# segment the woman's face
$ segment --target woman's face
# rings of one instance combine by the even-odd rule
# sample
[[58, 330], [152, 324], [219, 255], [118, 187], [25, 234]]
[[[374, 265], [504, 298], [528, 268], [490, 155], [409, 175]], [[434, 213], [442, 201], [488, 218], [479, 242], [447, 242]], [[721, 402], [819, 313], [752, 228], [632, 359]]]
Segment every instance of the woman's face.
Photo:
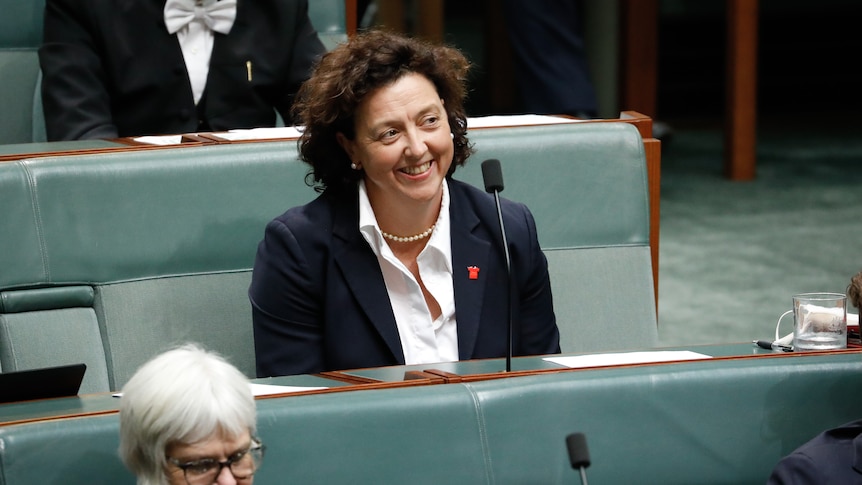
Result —
[[373, 91], [360, 103], [355, 116], [356, 137], [351, 141], [339, 133], [338, 139], [353, 163], [360, 165], [364, 171], [369, 198], [373, 204], [383, 204], [391, 207], [416, 202], [438, 201], [442, 191], [442, 183], [451, 165], [454, 154], [454, 147], [444, 103], [438, 94], [432, 82], [420, 74], [408, 73], [393, 83]]
[[[221, 463], [234, 458], [250, 448], [252, 441], [248, 431], [235, 437], [224, 436], [223, 433], [217, 433], [203, 440], [193, 444], [177, 443], [169, 445], [166, 451], [168, 462], [166, 471], [169, 485], [187, 485], [187, 483], [195, 483], [195, 467], [191, 467], [186, 473], [182, 468], [171, 462], [171, 458], [182, 464], [198, 464], [210, 460]], [[224, 466], [210, 483], [222, 485], [230, 485], [237, 484], [248, 485], [252, 483], [253, 476], [243, 479], [234, 477], [229, 466]], [[242, 461], [238, 465], [234, 465], [235, 470], [242, 466]], [[216, 463], [215, 468], [219, 468]]]

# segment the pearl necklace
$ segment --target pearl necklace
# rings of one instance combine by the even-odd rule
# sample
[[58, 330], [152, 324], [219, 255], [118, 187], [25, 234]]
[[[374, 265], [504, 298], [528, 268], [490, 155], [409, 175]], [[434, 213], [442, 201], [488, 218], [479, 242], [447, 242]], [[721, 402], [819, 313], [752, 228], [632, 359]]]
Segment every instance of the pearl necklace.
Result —
[[437, 224], [435, 223], [422, 233], [416, 235], [404, 237], [398, 236], [385, 232], [381, 230], [382, 235], [387, 239], [397, 242], [411, 242], [419, 240], [426, 238], [430, 236]]

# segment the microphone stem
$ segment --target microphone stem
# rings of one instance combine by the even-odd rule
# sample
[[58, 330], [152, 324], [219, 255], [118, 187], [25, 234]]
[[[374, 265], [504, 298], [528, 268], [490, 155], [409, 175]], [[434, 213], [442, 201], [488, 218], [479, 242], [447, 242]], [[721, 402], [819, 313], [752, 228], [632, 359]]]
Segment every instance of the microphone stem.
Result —
[[581, 481], [583, 485], [588, 485], [586, 473], [584, 467], [580, 467], [579, 469], [581, 478]]
[[500, 225], [507, 272], [507, 280], [509, 287], [509, 300], [508, 323], [507, 348], [506, 359], [506, 372], [511, 372], [511, 360], [513, 352], [512, 344], [513, 338], [513, 308], [514, 302], [512, 288], [513, 284], [512, 279], [510, 258], [500, 203], [499, 194], [498, 190], [493, 190]]

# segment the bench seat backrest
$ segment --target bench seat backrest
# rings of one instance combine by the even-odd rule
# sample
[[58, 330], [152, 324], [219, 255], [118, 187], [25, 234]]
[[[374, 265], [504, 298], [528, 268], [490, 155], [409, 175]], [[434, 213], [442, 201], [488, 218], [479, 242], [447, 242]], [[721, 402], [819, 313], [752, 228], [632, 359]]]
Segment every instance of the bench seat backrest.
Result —
[[[81, 392], [118, 390], [143, 361], [177, 343], [195, 340], [229, 357], [247, 376], [255, 373], [250, 305], [246, 297], [256, 250], [267, 222], [288, 208], [311, 200], [317, 193], [305, 184], [308, 166], [298, 160], [295, 141], [199, 146], [58, 156], [0, 163], [0, 206], [7, 208], [0, 226], [0, 367], [10, 370], [83, 361], [90, 367]], [[476, 130], [471, 135], [478, 152], [455, 176], [481, 186], [480, 159], [493, 157], [501, 159], [507, 186], [502, 196], [528, 203], [537, 220], [540, 243], [548, 256], [564, 352], [654, 346], [657, 332], [648, 242], [649, 218], [643, 148], [637, 131], [628, 124], [598, 123]]]
[[0, 70], [0, 144], [21, 143], [45, 140], [44, 123], [41, 112], [40, 71], [37, 52], [42, 40], [44, 0], [0, 0]]

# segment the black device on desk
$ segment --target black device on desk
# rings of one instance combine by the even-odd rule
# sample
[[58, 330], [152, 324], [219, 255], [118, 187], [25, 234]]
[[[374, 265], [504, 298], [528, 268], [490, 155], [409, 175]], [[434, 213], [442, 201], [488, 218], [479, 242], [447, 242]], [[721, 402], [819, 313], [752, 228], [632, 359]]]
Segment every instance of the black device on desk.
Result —
[[0, 373], [0, 403], [71, 396], [77, 395], [86, 370], [86, 364], [79, 363], [50, 367]]

